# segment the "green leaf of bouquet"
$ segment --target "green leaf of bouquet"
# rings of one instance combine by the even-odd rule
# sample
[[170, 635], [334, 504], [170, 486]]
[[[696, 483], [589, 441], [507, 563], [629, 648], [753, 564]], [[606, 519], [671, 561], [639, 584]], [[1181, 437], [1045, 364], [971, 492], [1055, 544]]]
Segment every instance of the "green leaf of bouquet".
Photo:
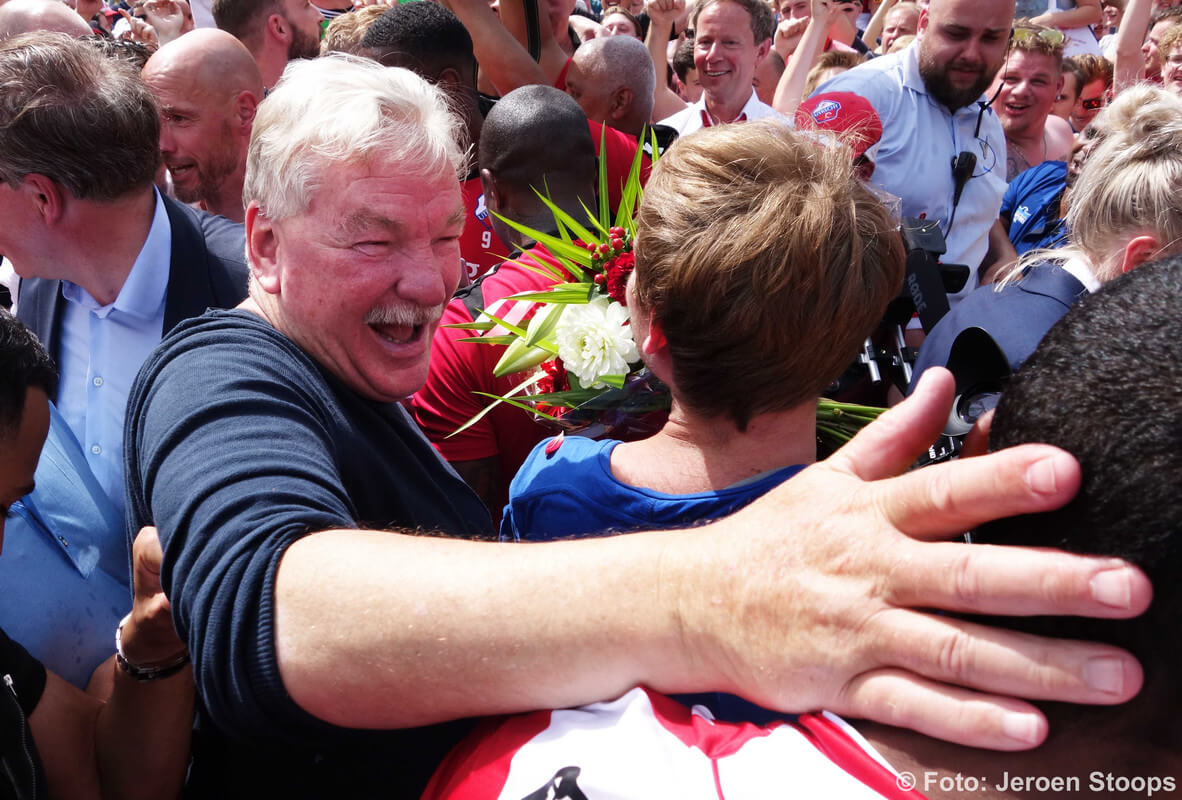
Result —
[[555, 405], [573, 409], [599, 396], [604, 390], [567, 390], [556, 392], [530, 395], [530, 402], [539, 402], [551, 405]]
[[555, 289], [545, 291], [520, 293], [507, 298], [517, 301], [525, 301], [562, 304], [584, 304], [588, 302], [588, 290], [595, 284], [587, 283], [569, 283], [556, 285]]
[[612, 375], [603, 375], [598, 377], [598, 380], [614, 388], [623, 388], [627, 375], [621, 374], [618, 375], [614, 374]]
[[565, 309], [565, 305], [558, 303], [549, 303], [541, 306], [530, 321], [525, 342], [528, 346], [537, 346], [553, 334]]
[[494, 368], [493, 373], [495, 377], [501, 377], [534, 367], [556, 354], [557, 348], [545, 340], [541, 341], [535, 346], [526, 345], [524, 337], [511, 343]]
[[[601, 138], [598, 162], [598, 201], [599, 211], [598, 218], [600, 223], [599, 228], [604, 229], [610, 227], [610, 217], [606, 148], [606, 124], [601, 129]], [[589, 217], [594, 216], [588, 213]]]
[[[495, 212], [489, 212], [512, 228], [543, 245], [556, 257], [568, 259], [578, 265], [585, 267], [591, 267], [591, 255], [587, 250], [550, 234], [534, 229], [511, 220]], [[577, 278], [582, 279], [583, 271], [579, 266], [571, 270]], [[557, 271], [550, 270], [557, 275]], [[566, 277], [558, 275], [560, 279]]]
[[[609, 229], [597, 218], [580, 198], [580, 204], [587, 216], [589, 220], [600, 233], [600, 241], [607, 241], [610, 236]], [[610, 222], [610, 218], [606, 221]]]
[[545, 374], [540, 372], [527, 378], [515, 386], [503, 397], [477, 391], [476, 394], [492, 398], [496, 401], [487, 406], [446, 437], [449, 438], [458, 434], [469, 428], [485, 416], [507, 398], [517, 394], [523, 391], [539, 381]]
[[506, 397], [500, 397], [491, 393], [479, 392], [474, 392], [474, 394], [496, 399], [498, 403], [502, 402], [515, 407], [520, 408], [530, 413], [552, 421], [557, 421], [559, 418], [539, 410], [531, 404], [522, 402]]
[[496, 325], [490, 321], [477, 321], [479, 322], [459, 323], [455, 323], [443, 325], [441, 327], [460, 330], [473, 330], [488, 331]]
[[518, 326], [512, 324], [484, 310], [480, 313], [491, 320], [497, 325], [499, 325], [519, 337], [523, 337], [526, 335], [525, 330]]
[[471, 337], [462, 338], [456, 341], [462, 342], [482, 344], [507, 346], [518, 340], [518, 337], [511, 334], [506, 335]]
[[[535, 189], [535, 193], [550, 210], [560, 227], [567, 226], [580, 239], [585, 243], [590, 243], [595, 240], [594, 235], [564, 210], [547, 197]], [[584, 250], [583, 252], [590, 256], [588, 252]]]
[[625, 184], [622, 191], [620, 205], [617, 211], [615, 226], [623, 227], [630, 231], [634, 231], [634, 214], [642, 196], [643, 190], [640, 184], [640, 174], [642, 162], [644, 155], [643, 148], [638, 147]]

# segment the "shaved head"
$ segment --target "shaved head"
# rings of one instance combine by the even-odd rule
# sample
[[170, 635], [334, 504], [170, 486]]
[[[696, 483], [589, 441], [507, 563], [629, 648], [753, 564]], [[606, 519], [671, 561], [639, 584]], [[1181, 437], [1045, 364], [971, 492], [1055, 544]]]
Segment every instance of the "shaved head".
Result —
[[[161, 47], [149, 60], [143, 70], [145, 80], [167, 73], [183, 76], [194, 90], [232, 93], [245, 90], [254, 93], [260, 100], [263, 93], [263, 81], [257, 65], [249, 50], [233, 35], [215, 28], [203, 28], [192, 31]], [[28, 2], [31, 0], [12, 0], [12, 2]]]
[[652, 115], [655, 76], [652, 61], [646, 46], [638, 39], [628, 36], [597, 37], [583, 44], [573, 56], [567, 75], [567, 92], [578, 102], [588, 119], [603, 123], [632, 135], [638, 135]]
[[18, 34], [42, 30], [59, 32], [74, 36], [83, 36], [92, 34], [90, 26], [76, 12], [57, 0], [9, 0], [0, 7], [0, 42]]
[[175, 196], [188, 203], [199, 203], [207, 210], [240, 222], [243, 215], [241, 196], [247, 147], [256, 107], [263, 97], [263, 79], [253, 56], [235, 36], [218, 29], [197, 29], [161, 47], [144, 66], [142, 77], [158, 102], [161, 118], [160, 151], [172, 177]]

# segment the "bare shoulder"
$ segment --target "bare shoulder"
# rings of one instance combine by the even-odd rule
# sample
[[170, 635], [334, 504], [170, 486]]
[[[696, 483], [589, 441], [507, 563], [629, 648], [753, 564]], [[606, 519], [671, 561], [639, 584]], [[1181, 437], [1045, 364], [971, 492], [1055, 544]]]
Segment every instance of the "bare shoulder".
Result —
[[1074, 133], [1069, 123], [1061, 118], [1050, 114], [1047, 119], [1044, 130], [1047, 144], [1047, 160], [1069, 161], [1074, 143]]

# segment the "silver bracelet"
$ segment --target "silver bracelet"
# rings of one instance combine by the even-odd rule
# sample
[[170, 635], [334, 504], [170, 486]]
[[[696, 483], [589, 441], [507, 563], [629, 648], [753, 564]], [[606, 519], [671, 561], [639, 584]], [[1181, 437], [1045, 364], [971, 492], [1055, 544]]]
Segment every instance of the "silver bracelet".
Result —
[[187, 649], [174, 658], [159, 665], [143, 666], [138, 665], [128, 660], [124, 652], [122, 642], [122, 628], [132, 616], [129, 612], [120, 622], [115, 635], [116, 662], [121, 670], [137, 681], [152, 681], [169, 677], [177, 673], [191, 661]]

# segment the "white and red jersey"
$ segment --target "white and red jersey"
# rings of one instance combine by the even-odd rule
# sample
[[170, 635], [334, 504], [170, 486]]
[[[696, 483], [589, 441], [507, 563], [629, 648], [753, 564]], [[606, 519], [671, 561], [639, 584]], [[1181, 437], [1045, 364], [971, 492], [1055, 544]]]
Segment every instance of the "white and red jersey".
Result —
[[850, 726], [830, 712], [803, 715], [764, 726], [715, 721], [704, 707], [690, 709], [667, 697], [644, 689], [634, 689], [615, 701], [575, 709], [535, 712], [486, 722], [454, 750], [437, 771], [423, 796], [424, 800], [543, 800], [558, 798], [577, 800], [647, 800], [651, 798], [678, 798], [682, 800], [733, 800], [776, 797], [922, 800], [922, 794], [899, 788], [900, 780], [888, 763]]

